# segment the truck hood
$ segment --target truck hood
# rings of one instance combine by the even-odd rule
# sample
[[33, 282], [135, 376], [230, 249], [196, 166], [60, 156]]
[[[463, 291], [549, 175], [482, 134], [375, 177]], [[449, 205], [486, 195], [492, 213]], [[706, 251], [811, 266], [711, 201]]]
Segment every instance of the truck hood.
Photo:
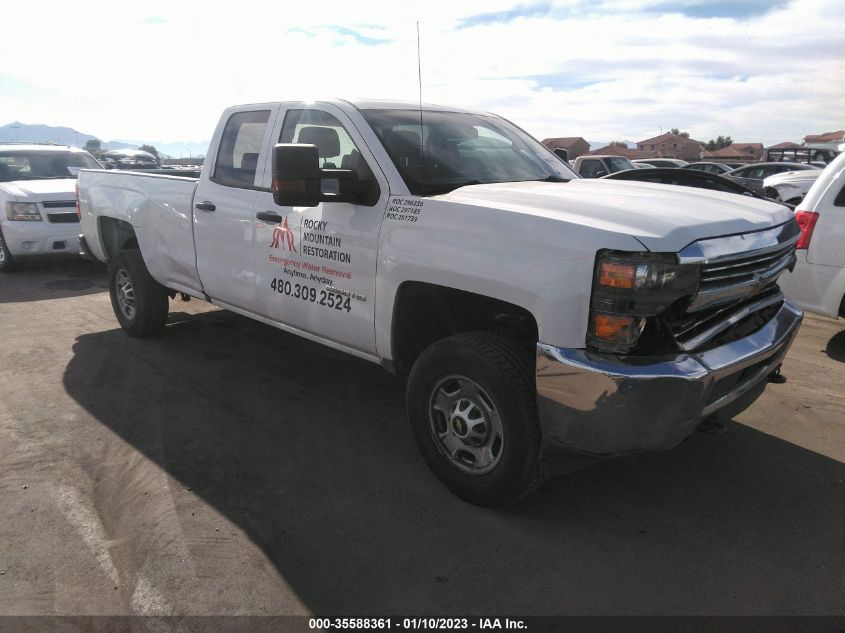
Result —
[[32, 180], [22, 180], [0, 183], [0, 190], [19, 201], [63, 200], [70, 199], [75, 199], [76, 195], [75, 191], [76, 179], [72, 178], [62, 178], [60, 179]]
[[761, 230], [787, 222], [794, 216], [786, 206], [751, 197], [703, 189], [662, 184], [598, 179], [578, 179], [563, 183], [531, 182], [500, 183], [466, 186], [436, 198], [441, 201], [489, 207], [564, 221], [633, 236], [649, 250], [657, 252], [677, 252], [696, 240]]

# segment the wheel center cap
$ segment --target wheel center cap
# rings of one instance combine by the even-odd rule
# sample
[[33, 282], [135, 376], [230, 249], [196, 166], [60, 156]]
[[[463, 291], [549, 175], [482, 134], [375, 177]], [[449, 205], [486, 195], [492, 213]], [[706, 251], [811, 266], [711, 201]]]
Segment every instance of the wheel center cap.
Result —
[[452, 427], [454, 432], [458, 435], [462, 437], [466, 435], [468, 431], [468, 427], [467, 424], [463, 418], [459, 416], [455, 416], [452, 420]]

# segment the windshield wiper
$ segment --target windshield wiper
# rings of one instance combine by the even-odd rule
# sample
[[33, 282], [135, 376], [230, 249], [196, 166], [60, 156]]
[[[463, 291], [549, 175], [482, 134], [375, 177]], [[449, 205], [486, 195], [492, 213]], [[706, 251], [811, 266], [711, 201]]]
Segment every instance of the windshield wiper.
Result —
[[558, 176], [551, 175], [544, 178], [538, 179], [534, 179], [531, 181], [544, 182], [569, 182], [570, 179], [568, 179]]

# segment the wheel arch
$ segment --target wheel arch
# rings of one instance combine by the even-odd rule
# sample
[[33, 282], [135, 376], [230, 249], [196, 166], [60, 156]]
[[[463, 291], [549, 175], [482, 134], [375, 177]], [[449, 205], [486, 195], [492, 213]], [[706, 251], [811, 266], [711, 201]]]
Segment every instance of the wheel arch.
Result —
[[101, 216], [98, 220], [98, 231], [103, 249], [108, 261], [112, 259], [121, 251], [139, 247], [138, 239], [133, 226], [128, 222], [124, 220], [107, 216]]
[[527, 308], [499, 299], [429, 282], [405, 281], [397, 289], [393, 309], [391, 332], [392, 367], [398, 373], [406, 375], [420, 353], [435, 342], [463, 332], [485, 331], [501, 334], [533, 350], [538, 340], [538, 325], [536, 317]]

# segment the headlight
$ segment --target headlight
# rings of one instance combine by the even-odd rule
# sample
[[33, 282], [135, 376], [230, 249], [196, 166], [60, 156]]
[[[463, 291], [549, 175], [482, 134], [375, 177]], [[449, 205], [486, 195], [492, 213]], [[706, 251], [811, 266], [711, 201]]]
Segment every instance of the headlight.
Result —
[[649, 318], [659, 315], [680, 299], [694, 295], [697, 290], [699, 279], [699, 265], [679, 265], [676, 254], [666, 253], [629, 253], [614, 251], [600, 251], [597, 256], [592, 290], [589, 326], [587, 336], [588, 344], [600, 350], [626, 354], [637, 344], [647, 325]]
[[9, 221], [42, 221], [42, 217], [35, 203], [11, 202], [7, 202], [6, 207], [6, 214]]

